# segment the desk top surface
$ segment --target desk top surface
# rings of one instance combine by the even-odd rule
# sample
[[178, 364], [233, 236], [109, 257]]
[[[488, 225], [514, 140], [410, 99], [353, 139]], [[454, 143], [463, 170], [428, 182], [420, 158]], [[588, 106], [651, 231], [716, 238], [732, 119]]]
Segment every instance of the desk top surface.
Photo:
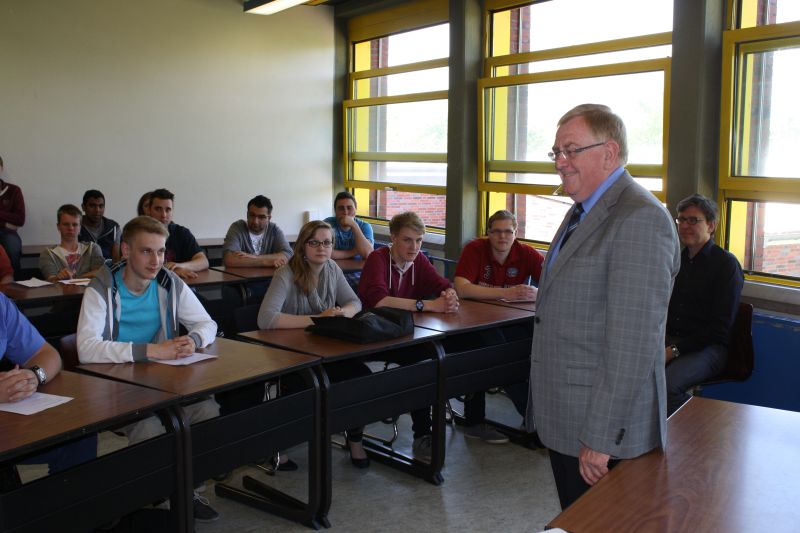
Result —
[[536, 307], [536, 301], [515, 301], [493, 300], [471, 300], [476, 302], [484, 303], [523, 310], [533, 313], [535, 313]]
[[237, 277], [249, 280], [262, 280], [271, 279], [276, 269], [272, 267], [228, 267], [224, 266], [216, 266], [209, 269]]
[[458, 313], [416, 313], [413, 318], [416, 326], [446, 333], [459, 333], [518, 322], [522, 322], [534, 319], [531, 312], [516, 308], [469, 300], [461, 300]]
[[198, 287], [208, 285], [221, 285], [238, 283], [242, 283], [242, 278], [238, 276], [218, 270], [209, 268], [203, 271], [197, 272], [197, 278], [185, 279], [186, 284], [192, 287]]
[[587, 531], [796, 531], [800, 520], [800, 507], [797, 503], [800, 483], [800, 413], [694, 397], [668, 420], [668, 443], [666, 453], [656, 450], [634, 460], [623, 461], [593, 488], [548, 525], [574, 532]]
[[[250, 280], [263, 280], [272, 278], [276, 270], [274, 267], [227, 267], [225, 265], [212, 267], [211, 269]], [[338, 259], [334, 260], [345, 273], [357, 272], [362, 270], [366, 260], [352, 259]]]
[[319, 358], [270, 347], [221, 338], [217, 338], [213, 344], [200, 351], [215, 354], [220, 357], [184, 366], [174, 366], [152, 362], [103, 364], [99, 363], [81, 365], [77, 367], [82, 371], [188, 397], [202, 396], [286, 373], [319, 363]]
[[442, 337], [442, 334], [431, 330], [415, 327], [413, 335], [372, 343], [361, 344], [320, 335], [300, 329], [266, 330], [257, 330], [240, 334], [241, 336], [267, 344], [293, 350], [323, 358], [327, 362], [355, 357], [363, 356], [392, 349], [423, 343]]
[[9, 298], [21, 304], [52, 303], [52, 299], [80, 299], [85, 291], [86, 286], [68, 284], [56, 283], [47, 286], [32, 288], [26, 287], [17, 283], [0, 284], [0, 292], [4, 293]]
[[39, 448], [56, 441], [65, 434], [79, 435], [84, 427], [89, 431], [112, 424], [114, 420], [144, 410], [155, 410], [177, 401], [176, 395], [133, 385], [67, 371], [63, 371], [39, 390], [44, 393], [72, 397], [71, 401], [32, 415], [22, 415], [4, 412], [0, 412], [0, 458], [17, 453], [23, 453], [29, 448]]

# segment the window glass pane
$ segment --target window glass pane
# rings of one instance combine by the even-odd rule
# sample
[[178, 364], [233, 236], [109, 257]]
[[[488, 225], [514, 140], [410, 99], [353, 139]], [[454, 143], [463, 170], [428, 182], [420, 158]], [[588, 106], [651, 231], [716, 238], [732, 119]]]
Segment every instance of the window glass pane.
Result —
[[492, 14], [492, 55], [496, 56], [519, 52], [542, 50], [642, 35], [672, 31], [672, 0], [560, 0], [539, 3]]
[[422, 218], [427, 227], [445, 228], [446, 197], [442, 195], [380, 190], [369, 190], [369, 203], [359, 202], [358, 209], [358, 215], [387, 220], [391, 219], [395, 215], [407, 211], [414, 211]]
[[572, 205], [572, 200], [565, 196], [546, 196], [491, 192], [489, 196], [488, 213], [490, 214], [500, 209], [509, 210], [517, 216], [518, 226], [517, 234], [519, 238], [546, 243], [552, 240], [566, 213]]
[[445, 153], [447, 148], [447, 100], [440, 100], [392, 104], [351, 108], [350, 126], [353, 142], [349, 144], [356, 151]]
[[495, 68], [494, 76], [512, 75], [543, 72], [610, 64], [671, 57], [672, 49], [671, 45], [659, 46], [605, 53], [585, 55], [567, 58], [549, 60], [499, 67]]
[[728, 205], [728, 249], [736, 255], [745, 270], [754, 272], [791, 277], [800, 278], [800, 210], [800, 205], [774, 202], [730, 201]]
[[434, 69], [429, 69], [385, 76], [380, 76], [366, 79], [356, 80], [354, 84], [354, 99], [409, 94], [445, 90], [449, 89], [448, 67]]
[[800, 142], [800, 108], [797, 104], [797, 88], [800, 83], [800, 46], [770, 51], [744, 54], [740, 67], [744, 80], [738, 94], [734, 146], [734, 174], [742, 176], [762, 176], [792, 178], [800, 178], [800, 168], [797, 164], [796, 152]]
[[796, 21], [800, 20], [800, 2], [797, 0], [741, 0], [741, 6], [739, 28], [745, 28], [780, 23]]
[[354, 49], [354, 71], [394, 66], [441, 58], [449, 56], [449, 24], [440, 24], [440, 25], [409, 31], [355, 44]]
[[446, 186], [446, 175], [447, 167], [446, 163], [424, 163], [391, 161], [387, 162], [365, 161], [353, 161], [353, 179], [363, 181], [388, 182], [386, 183], [440, 186]]
[[664, 72], [650, 72], [539, 83], [486, 89], [485, 93], [486, 125], [492, 130], [487, 132], [487, 160], [548, 161], [547, 153], [551, 151], [558, 120], [565, 112], [577, 105], [590, 101], [607, 105], [622, 118], [626, 125], [629, 147], [628, 163], [661, 164], [663, 157], [663, 112]]
[[551, 185], [555, 188], [562, 184], [558, 174], [521, 173], [503, 172], [490, 172], [488, 176], [488, 181], [495, 183], [510, 183], [519, 184], [542, 185]]

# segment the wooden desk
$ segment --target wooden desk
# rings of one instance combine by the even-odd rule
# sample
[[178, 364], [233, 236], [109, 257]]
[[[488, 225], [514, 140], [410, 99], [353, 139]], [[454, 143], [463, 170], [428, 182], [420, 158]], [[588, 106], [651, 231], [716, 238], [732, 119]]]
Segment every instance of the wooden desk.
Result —
[[344, 273], [348, 273], [359, 272], [363, 269], [365, 263], [365, 259], [358, 259], [351, 258], [347, 259], [336, 259], [334, 260]]
[[[442, 342], [445, 352], [443, 365], [445, 397], [450, 398], [519, 382], [529, 377], [534, 313], [506, 305], [498, 305], [462, 299], [458, 313], [445, 314], [439, 313], [419, 313], [415, 315], [415, 322], [417, 326], [442, 332], [447, 336]], [[529, 433], [487, 418], [486, 423], [494, 426], [505, 434], [514, 442], [523, 446], [536, 448], [537, 439], [535, 433]], [[463, 417], [455, 413], [457, 422], [463, 422]]]
[[241, 411], [195, 424], [187, 429], [187, 449], [192, 461], [193, 478], [202, 480], [261, 458], [266, 454], [304, 442], [309, 442], [308, 503], [294, 500], [252, 478], [243, 480], [245, 488], [259, 492], [261, 496], [221, 484], [216, 485], [216, 493], [314, 527], [319, 506], [321, 475], [319, 444], [321, 440], [319, 427], [320, 411], [319, 389], [310, 368], [319, 364], [319, 358], [260, 345], [219, 338], [202, 352], [217, 354], [219, 358], [184, 366], [173, 366], [156, 363], [89, 364], [77, 367], [82, 371], [177, 394], [183, 402], [204, 398], [215, 393], [238, 388], [293, 372], [304, 371], [310, 387], [294, 394], [285, 395]]
[[228, 267], [224, 266], [212, 267], [211, 269], [251, 281], [262, 281], [271, 280], [272, 277], [276, 269], [272, 267]]
[[[442, 337], [440, 333], [416, 327], [413, 335], [374, 343], [360, 344], [314, 334], [300, 329], [257, 331], [240, 334], [244, 338], [300, 351], [322, 357], [323, 367], [319, 369], [322, 388], [324, 485], [319, 521], [326, 525], [332, 496], [330, 435], [347, 428], [360, 426], [417, 409], [434, 405], [433, 438], [434, 444], [430, 463], [421, 462], [369, 439], [364, 440], [365, 449], [373, 459], [436, 484], [444, 482], [441, 473], [444, 460], [444, 402], [441, 366], [443, 353], [437, 341]], [[382, 353], [406, 348], [421, 353], [429, 349], [431, 359], [331, 384], [324, 371], [324, 365], [352, 358], [366, 357], [380, 360]]]
[[500, 300], [469, 300], [472, 301], [476, 301], [476, 302], [513, 308], [527, 311], [535, 313], [536, 307], [536, 302], [511, 302]]
[[55, 300], [80, 300], [87, 287], [78, 285], [56, 283], [46, 286], [34, 288], [29, 288], [17, 283], [9, 283], [7, 284], [0, 284], [0, 291], [15, 302], [22, 309], [30, 307], [34, 307], [42, 305], [52, 305]]
[[668, 419], [668, 441], [666, 453], [654, 451], [639, 458], [622, 462], [575, 503], [553, 520], [547, 527], [559, 527], [571, 532], [709, 531], [744, 532], [749, 531], [796, 532], [800, 523], [800, 507], [798, 503], [800, 482], [800, 413], [725, 402], [695, 397]]
[[42, 388], [42, 392], [72, 397], [71, 401], [30, 416], [0, 412], [0, 461], [12, 465], [25, 457], [104, 429], [114, 428], [142, 417], [146, 412], [159, 411], [168, 429], [164, 435], [101, 457], [59, 473], [26, 484], [0, 495], [0, 530], [33, 531], [88, 530], [165, 497], [172, 498], [173, 526], [178, 531], [191, 531], [191, 498], [185, 495], [192, 490], [183, 465], [183, 423], [175, 408], [178, 398], [172, 394], [75, 373], [63, 371]]
[[218, 286], [236, 284], [242, 284], [243, 282], [241, 277], [215, 269], [210, 268], [208, 269], [197, 273], [197, 277], [192, 279], [184, 279], [185, 283], [192, 288], [197, 288], [216, 285]]

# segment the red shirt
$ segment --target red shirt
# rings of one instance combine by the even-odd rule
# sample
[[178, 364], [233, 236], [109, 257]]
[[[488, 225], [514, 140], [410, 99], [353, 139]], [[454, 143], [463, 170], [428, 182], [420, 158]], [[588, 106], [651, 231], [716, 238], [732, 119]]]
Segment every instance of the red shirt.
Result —
[[0, 245], [0, 278], [1, 278], [9, 274], [14, 275], [13, 269], [8, 256], [6, 252], [4, 247]]
[[495, 260], [489, 239], [482, 239], [471, 240], [463, 249], [456, 268], [455, 276], [464, 278], [474, 284], [486, 287], [509, 287], [525, 283], [529, 275], [538, 284], [542, 268], [543, 257], [539, 252], [530, 246], [521, 243], [515, 240], [504, 263], [500, 264]]

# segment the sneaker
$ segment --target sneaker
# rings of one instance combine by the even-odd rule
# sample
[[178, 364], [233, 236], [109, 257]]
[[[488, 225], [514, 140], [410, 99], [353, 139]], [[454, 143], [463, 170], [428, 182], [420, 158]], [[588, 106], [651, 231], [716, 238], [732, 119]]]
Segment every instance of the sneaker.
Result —
[[209, 500], [200, 496], [195, 490], [193, 501], [193, 513], [195, 521], [200, 522], [211, 522], [216, 521], [219, 517], [219, 513], [210, 506]]
[[412, 448], [413, 454], [416, 459], [427, 461], [431, 461], [432, 438], [430, 434], [428, 434], [420, 437], [414, 438]]
[[479, 424], [465, 428], [465, 436], [469, 438], [481, 439], [485, 442], [493, 444], [503, 444], [509, 442], [509, 438], [505, 435], [492, 428], [486, 424]]

